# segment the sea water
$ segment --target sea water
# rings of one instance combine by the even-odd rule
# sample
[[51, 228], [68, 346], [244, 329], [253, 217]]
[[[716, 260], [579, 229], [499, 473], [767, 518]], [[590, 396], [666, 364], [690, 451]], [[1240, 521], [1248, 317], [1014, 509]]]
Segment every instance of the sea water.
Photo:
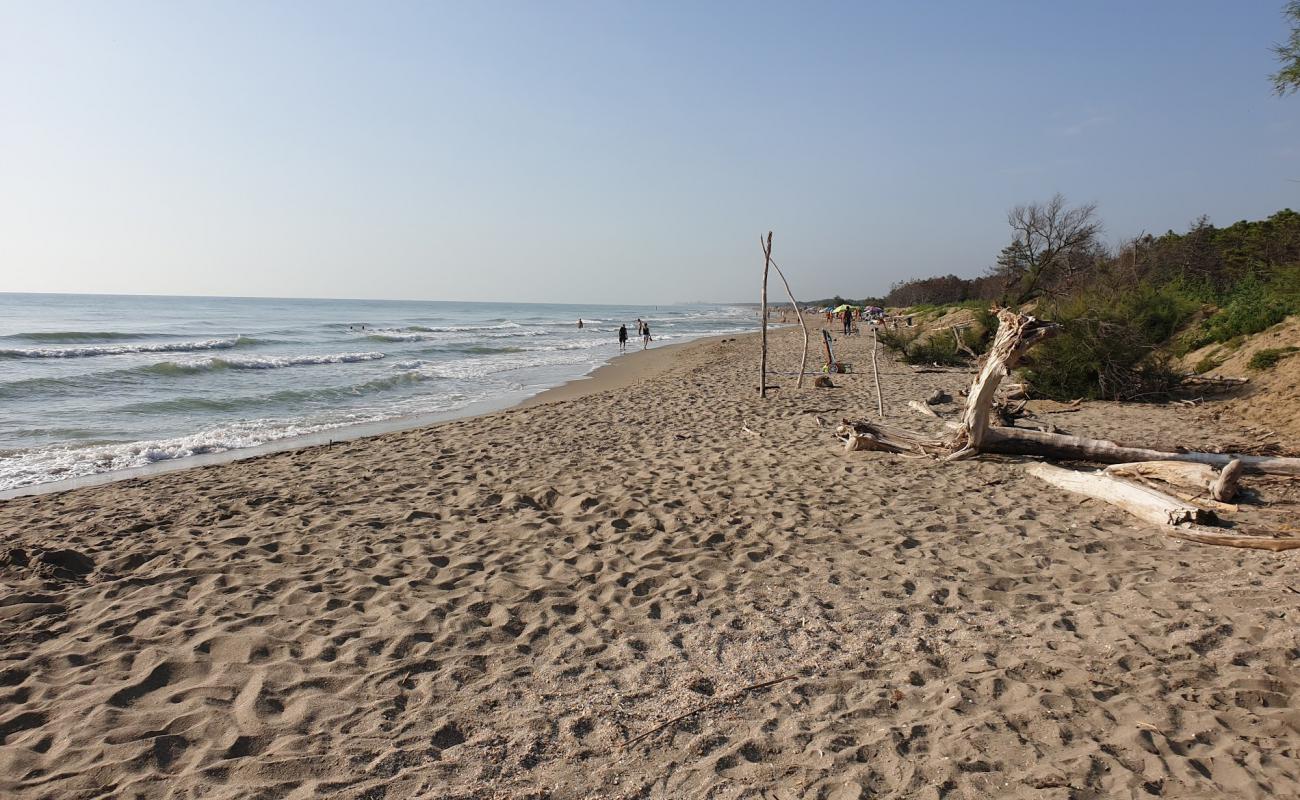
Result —
[[470, 412], [487, 406], [501, 407], [587, 373], [619, 353], [616, 334], [620, 323], [629, 327], [629, 349], [637, 348], [635, 319], [648, 321], [656, 345], [754, 328], [754, 310], [733, 306], [591, 306], [538, 304], [34, 294], [0, 294], [0, 491], [266, 444], [293, 437], [373, 423]]

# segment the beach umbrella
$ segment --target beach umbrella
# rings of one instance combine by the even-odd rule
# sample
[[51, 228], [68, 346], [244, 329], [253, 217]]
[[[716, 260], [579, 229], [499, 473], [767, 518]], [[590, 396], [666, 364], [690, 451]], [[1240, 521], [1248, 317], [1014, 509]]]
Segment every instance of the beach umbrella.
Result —
[[855, 310], [859, 307], [853, 305], [847, 304], [843, 304], [832, 310], [835, 313], [841, 313], [847, 310]]

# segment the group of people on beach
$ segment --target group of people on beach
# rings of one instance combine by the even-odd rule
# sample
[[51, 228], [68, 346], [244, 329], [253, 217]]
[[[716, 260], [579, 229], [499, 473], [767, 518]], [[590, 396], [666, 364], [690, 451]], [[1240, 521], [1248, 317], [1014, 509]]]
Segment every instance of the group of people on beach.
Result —
[[[637, 327], [637, 332], [643, 343], [643, 350], [647, 348], [652, 339], [649, 324], [645, 322], [639, 317], [636, 321]], [[628, 337], [628, 330], [626, 324], [621, 324], [618, 333], [618, 339], [621, 352], [626, 352]]]
[[[649, 343], [653, 341], [650, 330], [649, 324], [638, 317], [636, 321], [637, 331], [637, 336], [643, 341], [643, 350], [648, 348]], [[618, 340], [621, 352], [626, 352], [629, 335], [626, 324], [621, 324], [618, 333]], [[584, 328], [584, 322], [580, 317], [577, 321], [577, 326], [580, 330]]]

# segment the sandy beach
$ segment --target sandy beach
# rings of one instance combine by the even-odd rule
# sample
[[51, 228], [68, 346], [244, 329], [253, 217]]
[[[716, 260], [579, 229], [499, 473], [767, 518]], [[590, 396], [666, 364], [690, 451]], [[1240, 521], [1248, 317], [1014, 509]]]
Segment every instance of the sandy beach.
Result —
[[[0, 503], [0, 796], [16, 798], [427, 798], [1300, 797], [1300, 556], [1179, 543], [1114, 508], [1035, 482], [1014, 458], [947, 463], [875, 453], [846, 453], [816, 420], [865, 415], [876, 405], [866, 336], [841, 343], [840, 355], [858, 368], [831, 389], [795, 389], [792, 374], [765, 401], [757, 398], [757, 339], [749, 335], [638, 353], [515, 409], [404, 432]], [[1252, 436], [1216, 408], [1094, 403], [1057, 420], [1069, 432], [1152, 446], [1224, 447]], [[905, 406], [938, 387], [954, 394], [970, 380], [965, 372], [920, 373], [882, 356], [886, 419], [920, 430], [936, 426]], [[776, 333], [773, 369], [797, 369], [798, 333]], [[1287, 489], [1253, 478], [1261, 496]]]

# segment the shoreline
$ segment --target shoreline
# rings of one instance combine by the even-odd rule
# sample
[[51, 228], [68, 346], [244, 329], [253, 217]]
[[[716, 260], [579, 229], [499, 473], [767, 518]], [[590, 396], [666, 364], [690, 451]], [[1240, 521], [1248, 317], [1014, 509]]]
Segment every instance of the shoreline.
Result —
[[673, 351], [700, 343], [753, 335], [753, 331], [706, 336], [670, 343], [651, 349], [618, 354], [589, 372], [521, 398], [501, 398], [481, 400], [452, 411], [399, 417], [376, 422], [353, 424], [302, 435], [285, 437], [249, 447], [199, 454], [118, 470], [0, 490], [0, 503], [21, 497], [55, 494], [158, 475], [249, 460], [273, 454], [339, 444], [492, 415], [515, 409], [572, 399], [626, 386], [663, 371], [670, 364]]

